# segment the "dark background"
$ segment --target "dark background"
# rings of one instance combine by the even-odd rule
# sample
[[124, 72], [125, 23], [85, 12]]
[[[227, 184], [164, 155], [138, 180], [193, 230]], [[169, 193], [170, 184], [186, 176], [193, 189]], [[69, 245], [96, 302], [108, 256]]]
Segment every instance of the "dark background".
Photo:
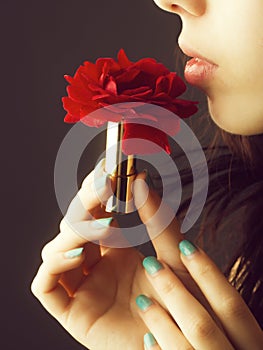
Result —
[[[172, 71], [175, 67], [175, 52], [177, 38], [180, 28], [180, 21], [176, 16], [160, 10], [152, 0], [61, 0], [29, 1], [16, 0], [2, 3], [1, 8], [1, 130], [1, 172], [2, 176], [1, 187], [1, 220], [4, 224], [2, 229], [1, 272], [2, 312], [0, 349], [39, 349], [73, 350], [82, 349], [41, 306], [30, 292], [31, 281], [40, 263], [40, 253], [42, 246], [57, 233], [61, 214], [56, 201], [53, 184], [53, 174], [56, 155], [61, 142], [72, 126], [63, 122], [65, 113], [62, 108], [61, 98], [65, 93], [66, 83], [63, 74], [72, 75], [78, 66], [85, 60], [95, 61], [99, 57], [115, 57], [120, 48], [124, 48], [129, 58], [134, 61], [144, 57], [152, 57], [162, 62]], [[87, 173], [92, 165], [87, 164]]]

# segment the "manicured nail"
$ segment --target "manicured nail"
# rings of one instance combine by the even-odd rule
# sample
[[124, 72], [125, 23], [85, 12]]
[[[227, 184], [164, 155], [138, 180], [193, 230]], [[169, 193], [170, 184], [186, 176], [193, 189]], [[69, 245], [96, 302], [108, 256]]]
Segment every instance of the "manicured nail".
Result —
[[94, 180], [94, 184], [96, 191], [98, 191], [103, 188], [106, 187], [106, 186], [109, 176], [107, 173], [103, 173], [103, 175], [99, 177]]
[[154, 303], [146, 296], [141, 294], [142, 295], [137, 296], [136, 301], [136, 303], [140, 310], [145, 311]]
[[144, 336], [144, 343], [146, 350], [150, 349], [152, 347], [157, 344], [157, 343], [153, 335], [151, 334], [153, 333], [146, 333]]
[[193, 254], [197, 251], [197, 249], [194, 244], [188, 241], [189, 240], [184, 240], [179, 243], [179, 248], [183, 255], [185, 256], [189, 256]]
[[107, 218], [103, 218], [92, 221], [91, 224], [92, 227], [98, 229], [103, 229], [101, 228], [109, 227], [113, 219], [113, 217], [109, 217]]
[[78, 257], [82, 254], [84, 248], [82, 247], [80, 248], [78, 248], [70, 250], [64, 253], [65, 258], [70, 259], [72, 259]]
[[143, 261], [143, 265], [147, 272], [151, 275], [155, 274], [156, 273], [160, 270], [163, 269], [163, 265], [153, 256], [148, 256], [150, 257], [146, 257]]

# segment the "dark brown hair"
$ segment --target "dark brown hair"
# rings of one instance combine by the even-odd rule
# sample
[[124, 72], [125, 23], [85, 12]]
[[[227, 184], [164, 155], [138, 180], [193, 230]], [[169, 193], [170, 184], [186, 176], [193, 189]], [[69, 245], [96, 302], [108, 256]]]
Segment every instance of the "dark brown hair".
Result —
[[[261, 326], [263, 326], [263, 288], [262, 284], [263, 274], [262, 263], [263, 241], [263, 168], [261, 163], [263, 159], [263, 134], [251, 136], [245, 136], [229, 134], [215, 126], [209, 117], [205, 116], [199, 120], [206, 118], [206, 127], [203, 134], [214, 132], [209, 145], [203, 148], [206, 155], [209, 172], [209, 189], [206, 204], [197, 239], [197, 243], [205, 248], [211, 245], [217, 246], [215, 242], [217, 238], [225, 245], [225, 264], [224, 268], [225, 274], [233, 286], [239, 291]], [[192, 180], [192, 176], [187, 169], [181, 172], [183, 186], [189, 184]], [[190, 197], [182, 203], [178, 214], [182, 219], [190, 202]]]

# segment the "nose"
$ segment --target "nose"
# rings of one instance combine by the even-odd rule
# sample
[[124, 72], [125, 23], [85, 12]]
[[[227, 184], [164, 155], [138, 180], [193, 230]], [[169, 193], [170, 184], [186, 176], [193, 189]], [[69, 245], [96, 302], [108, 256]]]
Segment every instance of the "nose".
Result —
[[154, 1], [157, 5], [158, 6], [164, 10], [170, 12], [175, 13], [182, 16], [187, 13], [193, 16], [200, 16], [204, 14], [206, 9], [206, 5], [207, 0], [154, 0]]

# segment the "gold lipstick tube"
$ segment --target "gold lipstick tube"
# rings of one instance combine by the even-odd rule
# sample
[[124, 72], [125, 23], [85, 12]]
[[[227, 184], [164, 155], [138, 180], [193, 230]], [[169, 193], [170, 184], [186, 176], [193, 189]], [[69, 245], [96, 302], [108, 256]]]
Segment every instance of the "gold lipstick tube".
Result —
[[121, 214], [126, 214], [134, 211], [133, 196], [131, 191], [132, 185], [136, 175], [136, 159], [134, 155], [125, 155], [122, 151], [122, 143], [124, 131], [124, 124], [122, 120], [121, 122], [108, 122], [107, 130], [106, 149], [106, 153], [105, 170], [107, 174], [109, 174], [112, 181], [113, 190], [113, 194], [107, 202], [106, 211]]

